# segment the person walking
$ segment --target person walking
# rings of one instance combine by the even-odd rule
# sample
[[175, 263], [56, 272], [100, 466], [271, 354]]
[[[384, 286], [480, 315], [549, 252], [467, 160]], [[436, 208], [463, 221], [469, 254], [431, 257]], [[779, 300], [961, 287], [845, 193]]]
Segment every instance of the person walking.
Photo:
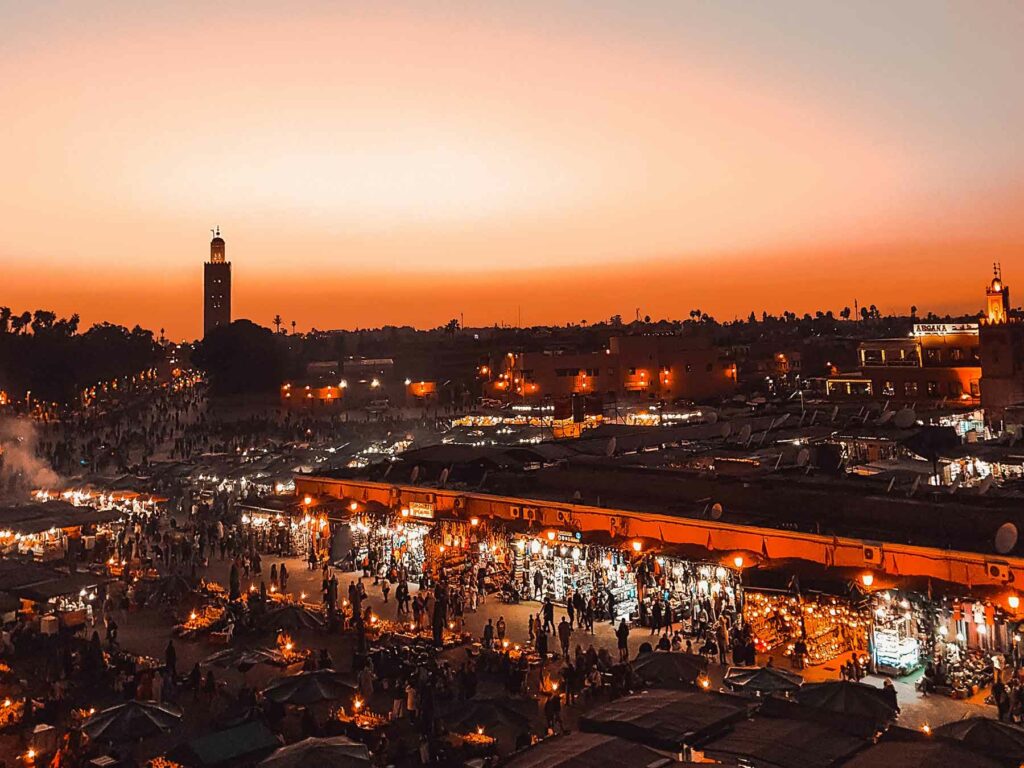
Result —
[[544, 632], [554, 631], [555, 627], [554, 620], [554, 608], [553, 604], [549, 598], [545, 598], [542, 609], [544, 619], [543, 626]]
[[569, 649], [572, 632], [572, 628], [566, 617], [563, 616], [558, 626], [558, 635], [562, 651], [563, 658], [568, 658], [569, 654]]
[[628, 650], [628, 646], [629, 628], [625, 619], [623, 618], [615, 632], [619, 653], [619, 658], [622, 663], [628, 662], [629, 655]]

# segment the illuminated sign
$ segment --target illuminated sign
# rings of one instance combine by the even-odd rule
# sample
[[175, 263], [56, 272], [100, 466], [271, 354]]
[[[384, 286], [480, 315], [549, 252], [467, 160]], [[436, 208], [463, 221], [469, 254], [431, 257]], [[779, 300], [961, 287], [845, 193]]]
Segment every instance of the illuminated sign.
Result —
[[434, 519], [434, 505], [431, 503], [417, 502], [411, 502], [408, 506], [410, 516], [414, 518], [431, 520]]
[[979, 327], [977, 323], [916, 323], [913, 327], [913, 335], [918, 337], [925, 336], [939, 336], [959, 334], [966, 334], [977, 335]]

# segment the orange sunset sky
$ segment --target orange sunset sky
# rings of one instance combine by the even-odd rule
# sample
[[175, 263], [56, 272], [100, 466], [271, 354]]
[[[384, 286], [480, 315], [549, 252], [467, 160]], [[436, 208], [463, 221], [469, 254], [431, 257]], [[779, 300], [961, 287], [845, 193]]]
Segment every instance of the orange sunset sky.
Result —
[[684, 0], [372, 3], [0, 2], [0, 304], [80, 313], [85, 324], [103, 320], [166, 329], [171, 338], [193, 338], [200, 332], [202, 270], [212, 226], [221, 225], [234, 271], [234, 314], [268, 325], [276, 312], [301, 330], [403, 324], [434, 327], [463, 312], [467, 325], [556, 323], [622, 316], [684, 317], [695, 306], [725, 320], [754, 311], [805, 311], [873, 303], [885, 311], [975, 312], [993, 260], [1002, 260], [1007, 281], [1024, 289], [1024, 100], [1024, 2], [688, 2]]

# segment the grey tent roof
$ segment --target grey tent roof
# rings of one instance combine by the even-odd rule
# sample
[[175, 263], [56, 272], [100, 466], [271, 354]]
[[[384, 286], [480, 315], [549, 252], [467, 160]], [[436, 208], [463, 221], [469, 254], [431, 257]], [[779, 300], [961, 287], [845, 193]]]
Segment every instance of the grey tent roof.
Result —
[[883, 741], [859, 753], [843, 764], [843, 768], [924, 768], [1000, 768], [1000, 763], [972, 752], [951, 742], [934, 739], [915, 741]]
[[694, 744], [724, 731], [728, 725], [746, 717], [752, 705], [749, 699], [715, 692], [693, 689], [689, 690], [653, 690], [624, 697], [596, 708], [580, 719], [581, 730], [629, 739], [657, 748], [676, 751], [686, 744]]
[[212, 768], [216, 766], [233, 765], [242, 760], [248, 762], [268, 755], [280, 746], [280, 738], [259, 721], [246, 723], [230, 728], [201, 736], [185, 743], [171, 751], [170, 756], [174, 760], [196, 768]]
[[570, 735], [546, 739], [514, 756], [505, 764], [505, 768], [658, 768], [672, 764], [678, 765], [673, 759], [647, 746], [616, 737], [591, 733], [575, 733]]
[[806, 721], [761, 717], [738, 722], [725, 734], [701, 745], [701, 749], [710, 757], [729, 763], [732, 759], [743, 758], [755, 766], [770, 766], [774, 768], [827, 768], [867, 747], [870, 741], [842, 733], [826, 726]]

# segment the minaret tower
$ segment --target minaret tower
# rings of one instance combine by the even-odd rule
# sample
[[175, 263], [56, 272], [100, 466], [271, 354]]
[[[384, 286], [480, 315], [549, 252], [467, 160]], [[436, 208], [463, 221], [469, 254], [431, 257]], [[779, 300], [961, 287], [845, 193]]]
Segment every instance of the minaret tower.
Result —
[[1001, 268], [1000, 263], [993, 263], [994, 276], [986, 291], [987, 306], [986, 311], [987, 323], [992, 324], [1000, 324], [1008, 322], [1010, 306], [1009, 287], [1002, 283]]
[[204, 337], [215, 327], [231, 324], [231, 263], [226, 261], [225, 242], [220, 235], [219, 227], [212, 230], [213, 236], [210, 243], [210, 260], [204, 264]]

